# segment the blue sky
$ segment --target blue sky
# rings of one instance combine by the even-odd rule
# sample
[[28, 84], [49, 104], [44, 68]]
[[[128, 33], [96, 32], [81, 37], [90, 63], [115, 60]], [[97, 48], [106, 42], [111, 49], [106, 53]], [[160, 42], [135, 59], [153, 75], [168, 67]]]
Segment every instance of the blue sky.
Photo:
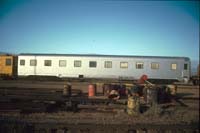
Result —
[[53, 0], [5, 0], [0, 3], [0, 51], [12, 53], [60, 53], [93, 54], [136, 55], [172, 56], [183, 56], [190, 57], [191, 60], [197, 64], [199, 59], [199, 1], [194, 1], [190, 2], [184, 1], [141, 1], [124, 1], [114, 0], [110, 1], [106, 0], [85, 1]]

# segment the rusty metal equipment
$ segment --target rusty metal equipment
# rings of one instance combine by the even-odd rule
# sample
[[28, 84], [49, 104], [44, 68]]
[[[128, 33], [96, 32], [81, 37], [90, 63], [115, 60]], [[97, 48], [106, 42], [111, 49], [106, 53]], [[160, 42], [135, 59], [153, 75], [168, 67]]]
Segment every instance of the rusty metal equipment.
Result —
[[63, 92], [63, 96], [71, 96], [71, 85], [68, 83], [64, 85]]
[[146, 98], [147, 96], [146, 100], [147, 104], [151, 105], [152, 107], [153, 105], [158, 103], [158, 88], [154, 87], [152, 87], [147, 89], [147, 93]]
[[148, 79], [147, 75], [142, 75], [140, 79], [140, 83], [142, 82], [144, 85], [143, 95], [147, 105], [153, 106], [157, 104], [168, 102], [170, 101], [171, 95], [174, 96], [176, 95], [177, 87], [175, 85], [161, 86], [157, 86], [156, 84], [152, 84], [152, 83], [148, 81]]
[[89, 84], [88, 87], [88, 97], [92, 97], [96, 95], [96, 84]]
[[128, 96], [127, 106], [127, 110], [126, 110], [129, 115], [137, 115], [139, 113], [140, 109], [140, 101], [138, 96], [130, 96], [129, 98]]

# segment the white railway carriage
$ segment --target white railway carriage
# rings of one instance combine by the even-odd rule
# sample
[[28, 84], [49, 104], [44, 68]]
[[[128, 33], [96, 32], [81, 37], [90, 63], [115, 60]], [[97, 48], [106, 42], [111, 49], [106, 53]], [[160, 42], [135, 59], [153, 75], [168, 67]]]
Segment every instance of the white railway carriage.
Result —
[[84, 54], [86, 55], [78, 54], [20, 54], [18, 57], [18, 76], [38, 75], [49, 76], [68, 77], [72, 78], [76, 77], [93, 78], [111, 78], [138, 79], [144, 74], [148, 75], [149, 79], [172, 79], [181, 81], [185, 78], [190, 78], [190, 59], [186, 57], [171, 57], [149, 56], [132, 56], [110, 55], [90, 55]]

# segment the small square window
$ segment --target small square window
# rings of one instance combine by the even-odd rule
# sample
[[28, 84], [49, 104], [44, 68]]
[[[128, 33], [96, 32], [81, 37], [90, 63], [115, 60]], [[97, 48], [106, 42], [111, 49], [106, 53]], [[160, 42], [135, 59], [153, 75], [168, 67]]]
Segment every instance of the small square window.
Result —
[[89, 67], [96, 67], [97, 66], [97, 62], [95, 61], [90, 61], [89, 63]]
[[36, 66], [37, 64], [37, 60], [33, 59], [31, 60], [30, 61], [30, 66]]
[[7, 66], [11, 66], [11, 59], [6, 59], [5, 65]]
[[128, 68], [128, 62], [120, 62], [120, 68]]
[[151, 69], [159, 69], [159, 63], [151, 63]]
[[45, 60], [44, 62], [44, 66], [51, 66], [51, 62], [52, 64], [51, 60]]
[[74, 67], [81, 67], [81, 61], [79, 60], [75, 60], [74, 63]]
[[66, 67], [66, 60], [59, 60], [59, 66], [62, 67]]
[[112, 61], [105, 61], [104, 67], [107, 68], [112, 68]]
[[174, 70], [178, 69], [177, 68], [177, 64], [173, 63], [171, 65], [171, 69]]
[[184, 64], [184, 70], [188, 70], [188, 64]]
[[25, 61], [26, 60], [22, 59], [20, 61], [20, 66], [25, 66]]
[[136, 65], [136, 69], [143, 69], [144, 65], [145, 64], [141, 62], [137, 62]]

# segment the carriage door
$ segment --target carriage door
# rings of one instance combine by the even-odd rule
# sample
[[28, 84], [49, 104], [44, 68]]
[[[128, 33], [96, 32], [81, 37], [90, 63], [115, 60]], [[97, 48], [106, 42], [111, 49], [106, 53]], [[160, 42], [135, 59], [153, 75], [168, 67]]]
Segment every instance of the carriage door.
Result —
[[37, 63], [36, 56], [32, 59], [30, 59], [31, 73], [32, 71], [31, 75], [37, 75], [36, 69]]
[[189, 70], [189, 64], [188, 63], [184, 63], [183, 70], [182, 71], [182, 75], [183, 79], [185, 79], [189, 80], [190, 76], [189, 78], [190, 75]]

